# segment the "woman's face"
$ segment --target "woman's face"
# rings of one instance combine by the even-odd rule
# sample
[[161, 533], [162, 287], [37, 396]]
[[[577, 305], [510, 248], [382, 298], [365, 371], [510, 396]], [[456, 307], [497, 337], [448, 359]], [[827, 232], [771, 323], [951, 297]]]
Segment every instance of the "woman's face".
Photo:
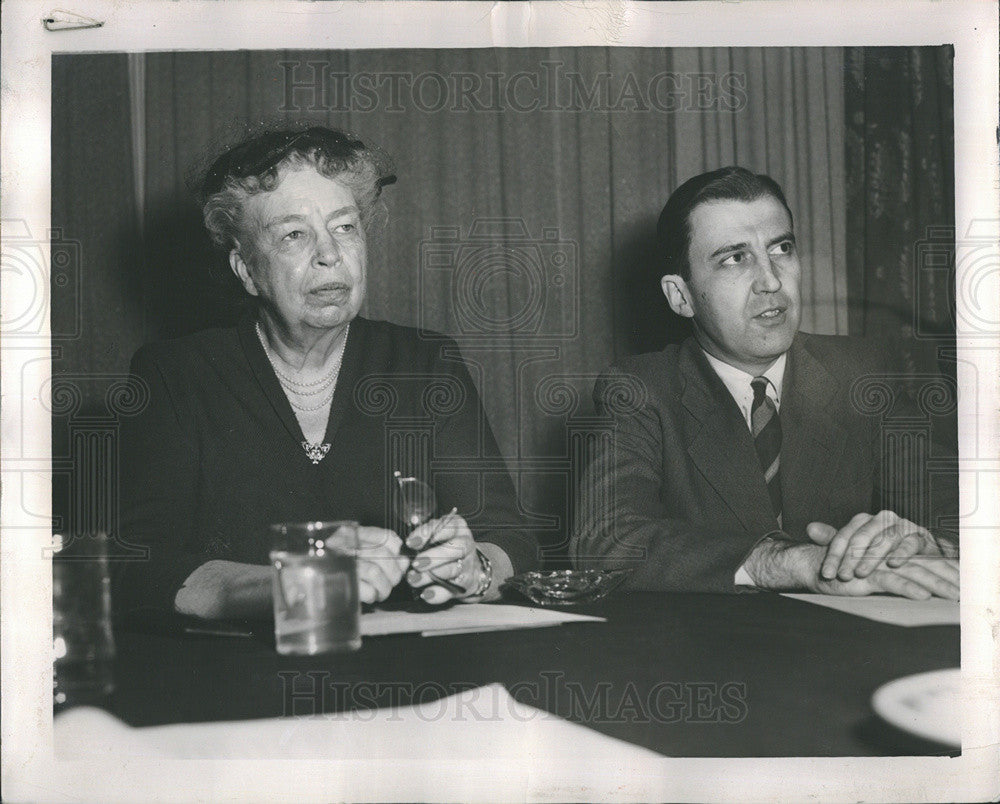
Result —
[[345, 325], [358, 314], [366, 293], [366, 241], [353, 191], [337, 180], [324, 177], [310, 166], [284, 172], [276, 189], [251, 196], [245, 204], [241, 240], [230, 256], [231, 266], [249, 293], [259, 297], [267, 310], [291, 332], [300, 333], [310, 329], [327, 330]]

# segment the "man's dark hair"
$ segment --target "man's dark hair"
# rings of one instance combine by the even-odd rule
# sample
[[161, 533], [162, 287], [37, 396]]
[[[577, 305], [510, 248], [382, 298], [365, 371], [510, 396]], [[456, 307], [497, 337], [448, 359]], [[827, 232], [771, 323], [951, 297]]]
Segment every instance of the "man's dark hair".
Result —
[[671, 194], [658, 219], [657, 232], [658, 251], [661, 263], [658, 279], [666, 274], [677, 274], [686, 280], [690, 279], [689, 249], [691, 240], [690, 217], [693, 210], [702, 203], [719, 200], [751, 202], [766, 196], [771, 196], [780, 202], [788, 212], [791, 221], [792, 216], [781, 187], [769, 176], [752, 172], [742, 167], [730, 166], [696, 176], [686, 181]]

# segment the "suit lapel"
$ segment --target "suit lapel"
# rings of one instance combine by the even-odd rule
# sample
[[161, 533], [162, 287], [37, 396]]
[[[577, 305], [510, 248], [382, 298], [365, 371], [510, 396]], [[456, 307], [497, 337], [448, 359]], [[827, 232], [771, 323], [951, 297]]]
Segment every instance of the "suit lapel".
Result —
[[793, 342], [784, 374], [780, 415], [783, 436], [781, 454], [782, 492], [786, 523], [811, 521], [814, 509], [813, 502], [819, 490], [827, 485], [826, 479], [838, 464], [846, 442], [846, 431], [831, 415], [831, 404], [841, 391], [835, 378], [811, 355], [799, 334]]
[[693, 428], [687, 450], [692, 462], [748, 531], [761, 534], [777, 527], [749, 429], [730, 393], [711, 367], [694, 338], [689, 338], [682, 346], [679, 362], [679, 371], [682, 383], [681, 402], [699, 425]]

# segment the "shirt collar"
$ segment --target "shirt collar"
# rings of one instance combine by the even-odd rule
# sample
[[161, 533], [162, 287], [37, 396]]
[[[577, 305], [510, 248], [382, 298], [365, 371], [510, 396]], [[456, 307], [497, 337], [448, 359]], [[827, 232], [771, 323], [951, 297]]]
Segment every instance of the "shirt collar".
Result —
[[[732, 396], [738, 400], [749, 393], [752, 397], [751, 382], [755, 375], [749, 374], [722, 361], [703, 350], [705, 355], [713, 369], [726, 386]], [[784, 353], [761, 375], [769, 380], [768, 393], [780, 404], [783, 376], [788, 354]]]

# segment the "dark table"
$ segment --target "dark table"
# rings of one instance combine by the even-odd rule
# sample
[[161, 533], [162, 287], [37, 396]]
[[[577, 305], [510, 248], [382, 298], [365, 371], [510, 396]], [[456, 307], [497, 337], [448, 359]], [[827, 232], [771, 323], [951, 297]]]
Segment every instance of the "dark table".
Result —
[[273, 651], [273, 638], [195, 637], [155, 633], [135, 627], [117, 629], [116, 689], [108, 708], [133, 726], [310, 714], [425, 702], [468, 688], [499, 681], [517, 699], [607, 734], [671, 756], [833, 756], [949, 753], [944, 748], [908, 737], [879, 721], [870, 708], [871, 695], [880, 684], [905, 675], [960, 665], [959, 629], [956, 625], [909, 628], [880, 624], [770, 593], [731, 595], [619, 593], [597, 604], [572, 610], [607, 617], [607, 623], [579, 623], [539, 629], [424, 638], [416, 634], [368, 638], [357, 654], [283, 658]]

